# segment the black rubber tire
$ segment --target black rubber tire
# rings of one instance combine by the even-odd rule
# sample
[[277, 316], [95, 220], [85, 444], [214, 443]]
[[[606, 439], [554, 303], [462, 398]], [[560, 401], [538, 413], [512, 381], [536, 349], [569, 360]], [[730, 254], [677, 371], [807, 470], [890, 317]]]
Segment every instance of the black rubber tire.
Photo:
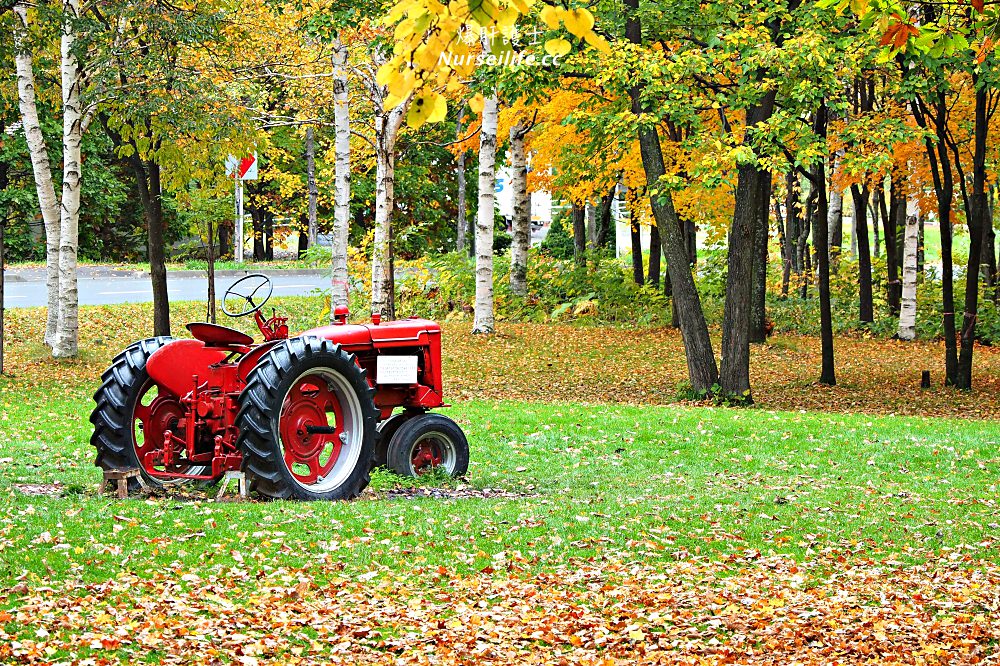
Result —
[[378, 424], [376, 436], [375, 451], [372, 461], [371, 468], [387, 467], [388, 463], [387, 461], [388, 447], [393, 436], [399, 428], [408, 420], [426, 412], [423, 410], [413, 409], [415, 410], [407, 410], [393, 415]]
[[[365, 378], [366, 372], [355, 363], [355, 356], [342, 350], [340, 345], [327, 340], [311, 338], [292, 338], [274, 347], [264, 355], [248, 376], [247, 383], [239, 398], [239, 411], [235, 422], [239, 431], [238, 447], [243, 454], [243, 466], [252, 490], [272, 499], [329, 500], [351, 499], [359, 495], [368, 485], [378, 416], [373, 397], [375, 392]], [[338, 373], [350, 384], [360, 404], [363, 429], [359, 458], [348, 478], [336, 488], [326, 492], [312, 492], [295, 479], [283, 460], [278, 431], [282, 402], [295, 381], [310, 369], [327, 369]]]
[[448, 439], [454, 448], [455, 455], [451, 468], [445, 470], [453, 477], [461, 477], [467, 473], [470, 455], [468, 440], [459, 425], [448, 417], [433, 413], [425, 413], [413, 417], [404, 422], [393, 436], [388, 446], [387, 463], [389, 468], [402, 476], [415, 476], [411, 461], [414, 447], [423, 439], [436, 434], [442, 435]]
[[[132, 344], [115, 357], [111, 365], [102, 375], [102, 384], [93, 397], [96, 404], [89, 421], [95, 426], [90, 442], [97, 450], [96, 465], [104, 470], [119, 470], [140, 468], [145, 485], [156, 487], [164, 485], [162, 481], [148, 476], [136, 456], [133, 438], [133, 414], [142, 389], [149, 379], [145, 366], [150, 356], [163, 346], [173, 341], [172, 337], [162, 336], [139, 341]], [[129, 479], [129, 488], [134, 491], [140, 485], [137, 479]]]

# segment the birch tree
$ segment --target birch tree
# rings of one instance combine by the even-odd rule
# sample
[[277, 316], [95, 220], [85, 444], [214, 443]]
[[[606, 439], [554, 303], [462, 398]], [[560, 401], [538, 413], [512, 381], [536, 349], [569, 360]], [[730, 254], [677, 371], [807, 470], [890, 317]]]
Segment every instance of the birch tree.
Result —
[[519, 120], [510, 129], [510, 145], [512, 176], [511, 181], [513, 193], [513, 239], [511, 250], [510, 285], [513, 292], [519, 296], [527, 296], [527, 265], [530, 242], [530, 202], [527, 190], [527, 169], [525, 149], [525, 137], [531, 126]]
[[374, 119], [374, 149], [376, 161], [376, 191], [371, 283], [371, 312], [386, 318], [394, 317], [393, 288], [391, 270], [391, 224], [394, 202], [396, 139], [415, 95], [411, 93], [394, 106], [387, 102], [397, 101], [390, 94], [388, 86], [380, 83], [377, 71], [384, 62], [384, 57], [377, 52], [366, 66], [358, 69], [358, 73], [367, 82]]
[[917, 256], [919, 241], [919, 224], [916, 216], [908, 216], [906, 219], [903, 252], [903, 278], [898, 335], [901, 340], [913, 340], [917, 334], [915, 330], [917, 307], [916, 297], [917, 279]]
[[82, 137], [89, 118], [83, 107], [81, 88], [83, 79], [75, 52], [76, 40], [76, 25], [80, 17], [80, 0], [64, 0], [61, 45], [61, 73], [63, 108], [63, 175], [59, 246], [59, 309], [53, 353], [54, 357], [73, 357], [78, 352], [78, 308], [77, 261], [81, 171], [81, 151]]
[[498, 116], [498, 99], [495, 93], [484, 100], [480, 138], [478, 194], [478, 205], [475, 242], [476, 246], [476, 298], [475, 296], [473, 334], [490, 334], [494, 332], [493, 249], [493, 237], [495, 218], [495, 170]]
[[27, 43], [29, 28], [29, 21], [26, 3], [17, 3], [14, 8], [16, 16], [14, 36], [15, 46], [15, 63], [18, 93], [18, 101], [23, 130], [26, 137], [40, 209], [43, 218], [46, 238], [46, 279], [48, 308], [44, 342], [50, 347], [54, 347], [59, 313], [59, 256], [60, 210], [53, 183], [47, 147], [41, 128], [37, 110], [33, 61], [32, 54]]
[[76, 56], [77, 28], [80, 16], [80, 0], [63, 0], [60, 48], [60, 68], [63, 110], [63, 173], [61, 202], [56, 198], [45, 144], [38, 118], [32, 56], [27, 41], [29, 22], [26, 3], [16, 3], [15, 10], [17, 17], [15, 66], [17, 71], [19, 104], [35, 177], [37, 193], [46, 231], [47, 279], [49, 312], [47, 320], [45, 342], [51, 346], [53, 357], [73, 357], [78, 352], [78, 317], [77, 258], [82, 158], [81, 151], [82, 138], [95, 110], [93, 106], [85, 108], [82, 93], [83, 76]]
[[348, 306], [348, 274], [347, 261], [349, 234], [351, 192], [350, 187], [351, 164], [350, 159], [350, 137], [351, 133], [349, 113], [348, 80], [348, 48], [338, 37], [333, 44], [333, 83], [335, 139], [335, 190], [334, 223], [332, 249], [332, 279], [331, 322], [336, 306]]

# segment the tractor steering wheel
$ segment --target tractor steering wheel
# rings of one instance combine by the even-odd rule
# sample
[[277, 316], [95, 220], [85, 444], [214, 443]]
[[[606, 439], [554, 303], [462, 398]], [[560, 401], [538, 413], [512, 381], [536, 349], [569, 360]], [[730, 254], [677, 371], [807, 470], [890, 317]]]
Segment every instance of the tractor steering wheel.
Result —
[[[260, 274], [250, 274], [238, 280], [229, 287], [224, 294], [222, 306], [223, 312], [230, 317], [243, 317], [256, 313], [266, 304], [273, 292], [273, 284], [267, 276]], [[266, 288], [266, 294], [258, 301], [257, 293]]]

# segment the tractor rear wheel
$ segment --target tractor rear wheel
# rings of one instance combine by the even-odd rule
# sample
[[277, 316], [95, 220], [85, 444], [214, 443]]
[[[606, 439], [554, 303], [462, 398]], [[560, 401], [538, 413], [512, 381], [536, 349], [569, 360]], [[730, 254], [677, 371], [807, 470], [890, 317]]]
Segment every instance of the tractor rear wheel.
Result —
[[272, 348], [249, 374], [246, 386], [240, 396], [236, 424], [240, 432], [239, 447], [243, 454], [243, 468], [253, 489], [268, 497], [282, 499], [327, 500], [350, 499], [360, 494], [368, 484], [378, 413], [373, 402], [374, 390], [369, 385], [353, 354], [347, 354], [338, 344], [318, 338], [292, 338]]
[[[165, 345], [173, 341], [172, 337], [162, 336], [133, 343], [118, 355], [102, 376], [102, 384], [93, 397], [96, 404], [89, 421], [95, 426], [90, 442], [97, 450], [96, 465], [107, 471], [139, 468], [145, 485], [155, 487], [176, 484], [187, 480], [166, 480], [152, 476], [151, 472], [205, 473], [204, 467], [171, 469], [148, 468], [143, 462], [149, 452], [162, 447], [163, 433], [169, 429], [175, 430], [184, 416], [184, 408], [175, 396], [160, 393], [146, 371], [146, 364], [151, 355]], [[136, 489], [139, 484], [138, 480], [130, 479], [130, 489]]]
[[397, 430], [389, 444], [387, 455], [389, 468], [402, 476], [415, 477], [439, 468], [454, 477], [463, 476], [467, 471], [470, 457], [468, 441], [463, 431], [453, 420], [439, 414], [427, 413], [410, 418]]

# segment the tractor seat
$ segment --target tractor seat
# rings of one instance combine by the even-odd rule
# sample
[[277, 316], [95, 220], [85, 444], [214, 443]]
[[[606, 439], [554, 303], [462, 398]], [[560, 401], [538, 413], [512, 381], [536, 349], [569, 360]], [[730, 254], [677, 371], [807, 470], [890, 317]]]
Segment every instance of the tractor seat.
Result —
[[248, 346], [253, 344], [253, 338], [243, 332], [227, 327], [211, 323], [197, 322], [187, 323], [187, 328], [195, 338], [203, 342], [208, 346]]

